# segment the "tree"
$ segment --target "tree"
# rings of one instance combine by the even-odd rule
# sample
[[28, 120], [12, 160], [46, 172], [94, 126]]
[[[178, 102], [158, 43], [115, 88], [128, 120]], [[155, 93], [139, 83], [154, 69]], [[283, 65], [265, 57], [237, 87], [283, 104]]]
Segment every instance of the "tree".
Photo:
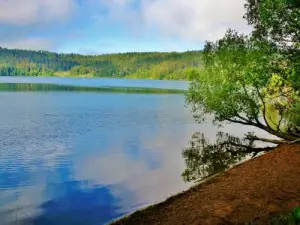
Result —
[[[186, 79], [185, 69], [188, 69], [196, 65], [200, 65], [202, 61], [201, 59], [202, 51], [193, 51], [181, 53], [159, 53], [155, 52], [149, 53], [135, 53], [113, 54], [91, 56], [87, 56], [72, 54], [60, 54], [43, 51], [11, 50], [10, 49], [0, 48], [0, 76], [18, 76], [22, 75], [27, 76], [58, 75], [69, 75], [73, 76], [84, 75], [91, 75], [99, 77], [125, 77], [151, 79]], [[181, 69], [181, 73], [177, 72]]]
[[293, 0], [247, 0], [245, 17], [249, 24], [253, 26], [253, 32], [247, 36], [236, 32], [229, 29], [223, 38], [214, 43], [206, 42], [203, 57], [206, 71], [193, 79], [187, 95], [187, 103], [191, 105], [194, 116], [200, 122], [204, 120], [207, 115], [213, 115], [215, 124], [222, 125], [227, 122], [257, 127], [277, 137], [273, 139], [266, 139], [258, 137], [253, 134], [247, 134], [246, 139], [254, 141], [261, 141], [275, 143], [292, 143], [300, 140], [300, 48], [300, 12], [299, 1]]

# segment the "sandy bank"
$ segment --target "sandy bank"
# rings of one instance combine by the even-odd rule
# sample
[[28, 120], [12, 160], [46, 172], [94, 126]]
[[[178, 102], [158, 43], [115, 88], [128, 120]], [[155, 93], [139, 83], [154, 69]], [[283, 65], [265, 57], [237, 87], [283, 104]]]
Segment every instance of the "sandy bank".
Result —
[[195, 225], [216, 224], [244, 224], [248, 222], [257, 222], [254, 224], [266, 224], [271, 217], [286, 213], [295, 207], [300, 206], [300, 144], [294, 144], [292, 145], [281, 145], [271, 152], [246, 162], [203, 183], [185, 192], [172, 197], [163, 202], [132, 214], [124, 218], [113, 223], [114, 225], [127, 224], [143, 224], [147, 225], [154, 224], [168, 224], [172, 225], [181, 224]]

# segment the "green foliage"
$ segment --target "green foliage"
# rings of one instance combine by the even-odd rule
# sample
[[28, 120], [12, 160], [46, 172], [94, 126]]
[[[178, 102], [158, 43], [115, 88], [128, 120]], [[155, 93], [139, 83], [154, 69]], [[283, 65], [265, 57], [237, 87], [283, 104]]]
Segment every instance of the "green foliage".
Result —
[[209, 115], [213, 115], [215, 124], [221, 125], [225, 122], [231, 122], [258, 127], [284, 140], [293, 141], [300, 139], [300, 57], [300, 25], [299, 21], [300, 15], [300, 7], [297, 1], [275, 0], [247, 0], [245, 17], [254, 29], [253, 33], [249, 36], [239, 34], [229, 29], [223, 38], [214, 43], [210, 42], [206, 43], [203, 57], [205, 72], [194, 76], [187, 95], [187, 102], [191, 107], [195, 117], [200, 123]]
[[293, 211], [286, 215], [282, 215], [274, 218], [272, 219], [271, 220], [269, 224], [274, 225], [296, 225], [300, 223], [300, 208], [298, 207], [299, 208], [295, 208]]
[[[229, 30], [224, 38], [216, 43], [207, 43], [204, 53], [205, 73], [195, 77], [192, 82], [187, 97], [187, 101], [193, 106], [193, 110], [196, 114], [194, 115], [199, 119], [204, 119], [204, 115], [214, 114], [215, 118], [215, 122], [222, 122], [228, 119], [234, 119], [242, 114], [250, 118], [255, 118], [258, 114], [261, 106], [256, 88], [260, 89], [266, 85], [270, 76], [262, 76], [268, 68], [265, 66], [270, 59], [264, 55], [262, 51], [258, 50], [252, 46], [249, 39], [234, 32]], [[255, 84], [255, 90], [253, 87]]]
[[247, 12], [245, 16], [250, 25], [254, 26], [254, 31], [253, 33], [254, 37], [261, 39], [262, 38], [268, 38], [271, 42], [276, 43], [280, 45], [286, 45], [286, 39], [291, 43], [299, 43], [300, 25], [299, 16], [300, 18], [300, 4], [299, 0], [259, 0], [261, 1], [253, 0], [247, 0], [246, 8]]
[[160, 53], [156, 52], [150, 53], [132, 53], [86, 56], [74, 54], [59, 54], [43, 51], [9, 50], [11, 49], [0, 48], [0, 76], [51, 76], [55, 75], [60, 76], [79, 76], [102, 77], [131, 78], [177, 80], [188, 80], [191, 75], [187, 72], [194, 68], [202, 67], [202, 51], [190, 51], [182, 53], [170, 52], [172, 53]]

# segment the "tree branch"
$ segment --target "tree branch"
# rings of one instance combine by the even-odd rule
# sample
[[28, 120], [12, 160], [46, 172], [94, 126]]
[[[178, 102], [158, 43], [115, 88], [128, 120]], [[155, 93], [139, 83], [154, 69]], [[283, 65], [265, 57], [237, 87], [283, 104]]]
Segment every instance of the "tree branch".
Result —
[[293, 141], [297, 138], [295, 137], [285, 133], [276, 131], [270, 127], [268, 127], [259, 122], [260, 123], [255, 123], [250, 120], [244, 121], [233, 119], [227, 118], [224, 120], [234, 123], [236, 123], [244, 125], [253, 126], [261, 129], [265, 131], [282, 139], [284, 139], [288, 141]]
[[245, 120], [245, 122], [243, 121], [232, 119], [227, 118], [226, 120], [233, 123], [240, 123], [238, 124], [248, 125], [255, 126], [255, 124], [253, 122], [249, 121], [246, 122]]
[[269, 124], [266, 117], [266, 104], [257, 86], [255, 86], [255, 88], [259, 97], [262, 102], [263, 106], [263, 111], [262, 109], [263, 113], [263, 117], [266, 124], [269, 129], [272, 129]]
[[297, 139], [288, 143], [289, 144], [291, 144], [300, 143], [300, 138], [298, 139]]
[[263, 147], [259, 148], [251, 147], [247, 145], [235, 143], [233, 142], [225, 142], [220, 145], [230, 145], [243, 148], [246, 150], [235, 151], [231, 150], [226, 150], [226, 152], [235, 153], [247, 153], [251, 154], [252, 153], [256, 153], [272, 151], [275, 147]]
[[287, 144], [291, 142], [292, 141], [280, 140], [272, 139], [264, 138], [260, 138], [256, 136], [248, 135], [247, 135], [246, 139], [254, 141], [259, 141], [271, 143], [276, 144]]
[[281, 132], [281, 128], [280, 128], [283, 118], [283, 116], [281, 112], [280, 115], [280, 120], [279, 120], [277, 125], [276, 130]]
[[246, 118], [242, 116], [238, 113], [236, 113], [236, 117], [237, 117], [245, 122], [248, 122], [252, 120]]
[[258, 114], [256, 113], [255, 112], [254, 107], [253, 107], [254, 105], [257, 110], [259, 113], [259, 109], [256, 104], [251, 98], [249, 95], [249, 94], [245, 85], [246, 84], [242, 84], [242, 85], [244, 92], [246, 95], [252, 106], [251, 108], [252, 109], [252, 113], [254, 117], [254, 120], [257, 121], [255, 122], [259, 124], [260, 122], [258, 118]]

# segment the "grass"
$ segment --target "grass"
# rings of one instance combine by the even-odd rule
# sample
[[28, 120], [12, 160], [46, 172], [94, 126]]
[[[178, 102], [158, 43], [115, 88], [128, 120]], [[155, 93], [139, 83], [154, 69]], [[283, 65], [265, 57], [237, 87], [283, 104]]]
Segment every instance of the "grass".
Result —
[[285, 215], [281, 215], [272, 219], [271, 220], [269, 224], [272, 225], [299, 225], [300, 223], [300, 207], [297, 207], [291, 212]]

